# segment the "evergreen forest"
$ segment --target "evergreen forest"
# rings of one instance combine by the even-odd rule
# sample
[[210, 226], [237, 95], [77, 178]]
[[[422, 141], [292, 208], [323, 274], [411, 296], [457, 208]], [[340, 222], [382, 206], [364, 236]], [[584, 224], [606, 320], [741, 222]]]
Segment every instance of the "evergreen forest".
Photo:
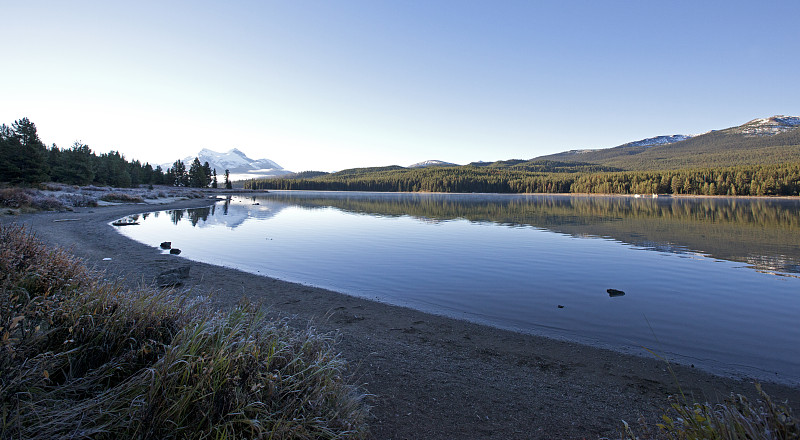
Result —
[[[0, 181], [16, 185], [30, 185], [42, 182], [55, 182], [76, 185], [104, 185], [123, 188], [144, 185], [166, 185], [202, 188], [208, 187], [217, 188], [218, 184], [216, 170], [210, 168], [208, 162], [201, 164], [196, 157], [188, 168], [181, 160], [177, 160], [169, 169], [163, 170], [161, 166], [142, 163], [138, 160], [129, 161], [117, 151], [97, 155], [86, 145], [77, 140], [70, 148], [62, 149], [55, 145], [48, 147], [40, 140], [35, 124], [26, 117], [15, 121], [9, 126], [5, 124], [0, 125]], [[226, 189], [232, 187], [226, 169], [225, 178]]]
[[[674, 146], [640, 152], [630, 152], [626, 146], [581, 156], [594, 161], [575, 161], [562, 155], [557, 159], [511, 160], [490, 163], [478, 162], [463, 166], [436, 166], [417, 168], [394, 166], [349, 169], [333, 173], [307, 171], [279, 178], [256, 179], [243, 182], [244, 189], [319, 190], [352, 191], [473, 193], [544, 193], [653, 194], [743, 196], [800, 196], [800, 129], [767, 138], [756, 138], [750, 141], [722, 132], [698, 137]], [[217, 171], [197, 158], [188, 165], [177, 159], [168, 169], [135, 160], [129, 161], [117, 151], [97, 154], [78, 140], [70, 148], [48, 147], [39, 139], [35, 124], [25, 117], [10, 125], [0, 124], [0, 181], [16, 185], [29, 185], [48, 181], [78, 185], [105, 185], [117, 187], [133, 187], [141, 185], [167, 185], [203, 188], [218, 188]], [[223, 173], [225, 188], [230, 189], [229, 170]], [[648, 156], [656, 153], [667, 156], [645, 160]], [[662, 168], [671, 163], [675, 168]], [[753, 149], [748, 150], [748, 141]]]
[[471, 193], [563, 193], [648, 194], [751, 196], [777, 195], [782, 196], [800, 196], [800, 161], [771, 165], [743, 165], [731, 167], [676, 170], [628, 171], [602, 171], [584, 170], [574, 164], [553, 162], [540, 164], [540, 170], [532, 171], [528, 161], [526, 166], [467, 166], [415, 168], [391, 167], [347, 170], [311, 178], [279, 178], [244, 181], [244, 189], [368, 191]]

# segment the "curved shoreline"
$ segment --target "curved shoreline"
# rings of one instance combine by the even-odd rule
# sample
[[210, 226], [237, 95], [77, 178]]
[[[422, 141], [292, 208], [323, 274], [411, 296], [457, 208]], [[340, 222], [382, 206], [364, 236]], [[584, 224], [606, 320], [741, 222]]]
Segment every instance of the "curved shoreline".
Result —
[[[679, 391], [673, 378], [662, 361], [484, 326], [325, 290], [167, 255], [116, 233], [108, 223], [120, 217], [147, 211], [144, 205], [121, 205], [97, 208], [81, 208], [69, 213], [45, 213], [0, 217], [2, 223], [25, 223], [45, 242], [66, 247], [93, 267], [106, 271], [108, 277], [120, 277], [131, 287], [152, 282], [158, 274], [179, 264], [192, 266], [186, 286], [194, 294], [211, 294], [215, 304], [226, 308], [245, 296], [266, 306], [274, 316], [289, 316], [296, 326], [312, 325], [322, 331], [339, 331], [341, 341], [337, 347], [350, 363], [355, 379], [372, 397], [372, 436], [377, 439], [406, 438], [571, 438], [617, 436], [622, 420], [635, 421], [641, 414], [653, 422], [667, 405], [666, 396]], [[755, 390], [751, 383], [713, 375], [682, 366], [672, 366], [683, 391], [695, 400], [717, 400], [734, 392], [752, 396]], [[763, 388], [777, 401], [789, 400], [796, 412], [800, 408], [800, 389], [766, 383]], [[152, 210], [192, 208], [209, 205], [209, 199], [195, 199], [160, 206]], [[56, 222], [67, 218], [76, 220]]]

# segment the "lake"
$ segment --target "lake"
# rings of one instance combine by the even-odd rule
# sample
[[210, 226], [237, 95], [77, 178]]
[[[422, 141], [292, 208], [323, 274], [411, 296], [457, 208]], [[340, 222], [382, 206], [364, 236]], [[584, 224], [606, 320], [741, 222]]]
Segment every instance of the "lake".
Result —
[[146, 213], [134, 217], [141, 225], [118, 228], [120, 233], [152, 247], [169, 240], [188, 259], [215, 264], [506, 329], [584, 343], [630, 353], [660, 356], [721, 374], [752, 377], [799, 386], [800, 380], [800, 200], [713, 198], [642, 198], [599, 196], [460, 194], [422, 194], [277, 191], [253, 197], [234, 196], [207, 208]]

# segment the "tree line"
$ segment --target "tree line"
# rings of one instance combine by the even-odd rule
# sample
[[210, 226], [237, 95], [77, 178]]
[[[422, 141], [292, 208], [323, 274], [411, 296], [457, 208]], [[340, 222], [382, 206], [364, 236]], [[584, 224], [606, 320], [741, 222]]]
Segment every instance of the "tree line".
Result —
[[800, 196], [800, 162], [772, 165], [746, 165], [731, 167], [676, 170], [554, 173], [542, 173], [510, 168], [492, 168], [471, 166], [415, 168], [390, 167], [363, 171], [351, 170], [311, 178], [289, 179], [281, 178], [257, 179], [244, 182], [244, 188], [249, 189], [425, 192], [465, 193], [478, 192], [501, 193], [591, 193], [614, 194], [667, 194], [753, 196], [773, 195], [788, 196]]
[[[216, 169], [211, 169], [208, 162], [201, 164], [198, 158], [194, 159], [188, 170], [182, 160], [177, 160], [171, 167], [164, 171], [160, 165], [144, 164], [137, 160], [129, 161], [117, 151], [99, 154], [94, 153], [88, 146], [77, 140], [70, 148], [62, 149], [55, 145], [48, 147], [40, 140], [35, 124], [27, 118], [21, 118], [10, 125], [0, 124], [0, 181], [15, 184], [34, 184], [48, 181], [78, 185], [96, 184], [117, 187], [133, 187], [141, 185], [167, 185], [203, 188], [207, 187], [218, 188]], [[229, 171], [225, 170], [225, 187], [230, 189]]]

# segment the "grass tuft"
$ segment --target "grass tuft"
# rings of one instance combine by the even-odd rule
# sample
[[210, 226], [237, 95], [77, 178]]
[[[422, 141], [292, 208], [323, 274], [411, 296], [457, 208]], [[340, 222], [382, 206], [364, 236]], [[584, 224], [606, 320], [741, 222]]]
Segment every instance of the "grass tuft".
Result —
[[753, 439], [800, 439], [800, 423], [793, 415], [788, 405], [776, 405], [762, 389], [759, 383], [755, 383], [759, 398], [752, 402], [740, 394], [733, 394], [720, 404], [700, 403], [691, 404], [682, 399], [671, 397], [669, 410], [662, 417], [662, 423], [656, 425], [668, 439]]
[[213, 312], [204, 301], [187, 299], [165, 291], [143, 289], [131, 291], [105, 281], [64, 250], [47, 248], [21, 227], [0, 225], [0, 335], [0, 438], [48, 439], [53, 438], [193, 438], [356, 439], [366, 437], [366, 408], [358, 391], [346, 381], [345, 362], [333, 349], [333, 336], [317, 333], [311, 328], [301, 331], [291, 329], [286, 322], [266, 319], [256, 306], [242, 303], [229, 313]]

